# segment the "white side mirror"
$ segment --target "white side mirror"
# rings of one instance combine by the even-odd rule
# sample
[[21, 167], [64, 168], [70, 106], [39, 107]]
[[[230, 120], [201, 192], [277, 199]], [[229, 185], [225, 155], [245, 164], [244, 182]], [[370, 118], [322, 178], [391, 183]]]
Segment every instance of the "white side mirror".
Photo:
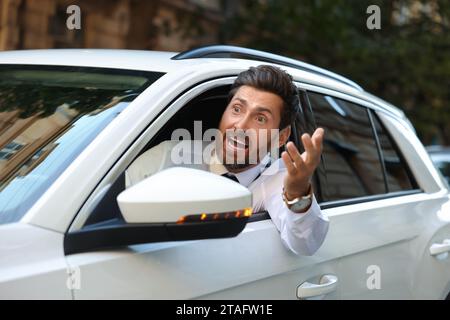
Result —
[[205, 217], [209, 214], [237, 212], [247, 215], [251, 214], [252, 200], [252, 194], [248, 189], [231, 180], [215, 174], [201, 170], [179, 167], [174, 167], [159, 172], [120, 193], [117, 198], [118, 204], [126, 223], [170, 223], [182, 221], [184, 216], [197, 215]]

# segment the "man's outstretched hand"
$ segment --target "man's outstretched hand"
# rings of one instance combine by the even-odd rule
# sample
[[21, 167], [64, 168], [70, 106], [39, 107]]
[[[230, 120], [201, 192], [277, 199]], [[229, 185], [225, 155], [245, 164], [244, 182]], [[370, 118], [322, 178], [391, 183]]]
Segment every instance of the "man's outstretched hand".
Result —
[[284, 179], [284, 187], [285, 193], [288, 199], [291, 200], [295, 198], [307, 195], [311, 179], [315, 169], [319, 165], [322, 148], [324, 132], [323, 128], [317, 128], [313, 134], [312, 137], [306, 133], [301, 137], [305, 150], [301, 155], [293, 142], [288, 142], [286, 148], [287, 151], [283, 151], [281, 155], [287, 169], [287, 173]]

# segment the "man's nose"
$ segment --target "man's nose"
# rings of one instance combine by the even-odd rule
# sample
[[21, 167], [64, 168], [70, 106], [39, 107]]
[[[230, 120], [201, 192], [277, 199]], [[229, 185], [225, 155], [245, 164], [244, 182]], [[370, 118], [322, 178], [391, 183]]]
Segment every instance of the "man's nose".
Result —
[[251, 126], [250, 122], [251, 120], [250, 116], [246, 115], [242, 117], [237, 121], [236, 120], [235, 125], [234, 123], [235, 129], [240, 129], [245, 130], [250, 128]]

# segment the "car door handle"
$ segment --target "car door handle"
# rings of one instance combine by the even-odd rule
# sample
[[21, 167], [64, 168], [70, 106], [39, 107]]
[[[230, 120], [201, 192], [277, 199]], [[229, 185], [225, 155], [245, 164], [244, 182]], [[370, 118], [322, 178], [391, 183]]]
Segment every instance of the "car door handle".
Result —
[[429, 250], [430, 250], [430, 254], [433, 256], [450, 251], [450, 239], [446, 239], [441, 243], [436, 243], [432, 244]]
[[314, 284], [309, 282], [305, 282], [300, 285], [297, 289], [297, 298], [302, 299], [327, 294], [333, 291], [337, 288], [338, 281], [338, 277], [334, 275], [328, 274], [322, 276], [319, 281], [319, 284]]

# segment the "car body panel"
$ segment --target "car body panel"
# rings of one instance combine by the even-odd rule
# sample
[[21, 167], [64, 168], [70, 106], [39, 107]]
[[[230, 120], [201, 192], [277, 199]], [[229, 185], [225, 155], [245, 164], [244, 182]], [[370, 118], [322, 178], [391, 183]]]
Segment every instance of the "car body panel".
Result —
[[69, 278], [68, 268], [63, 249], [63, 234], [22, 223], [11, 223], [13, 224], [0, 225], [0, 236], [1, 240], [0, 251], [0, 299], [72, 299], [72, 291], [68, 284]]

